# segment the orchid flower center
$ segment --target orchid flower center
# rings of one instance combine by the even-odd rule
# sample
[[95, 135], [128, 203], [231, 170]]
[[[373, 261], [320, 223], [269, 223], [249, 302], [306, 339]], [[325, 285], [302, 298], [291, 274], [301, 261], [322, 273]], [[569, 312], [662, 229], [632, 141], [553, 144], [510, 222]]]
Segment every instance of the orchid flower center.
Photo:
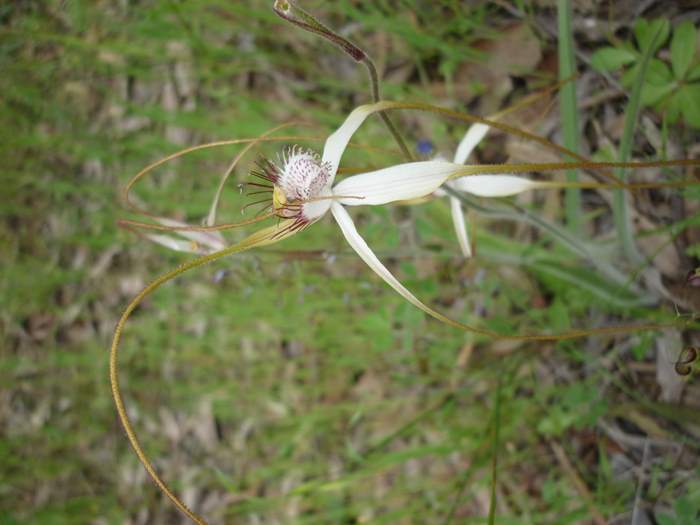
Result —
[[287, 201], [306, 201], [320, 194], [330, 179], [330, 167], [323, 164], [318, 155], [310, 150], [303, 150], [293, 146], [291, 149], [283, 153], [283, 168], [275, 185], [282, 191]]
[[257, 164], [259, 170], [254, 170], [253, 174], [267, 181], [272, 183], [272, 207], [275, 214], [281, 218], [293, 219], [298, 223], [305, 225], [316, 220], [326, 213], [330, 207], [331, 202], [330, 197], [331, 168], [327, 163], [323, 163], [318, 155], [312, 151], [293, 146], [282, 153], [279, 159], [280, 166], [267, 159], [261, 159]]

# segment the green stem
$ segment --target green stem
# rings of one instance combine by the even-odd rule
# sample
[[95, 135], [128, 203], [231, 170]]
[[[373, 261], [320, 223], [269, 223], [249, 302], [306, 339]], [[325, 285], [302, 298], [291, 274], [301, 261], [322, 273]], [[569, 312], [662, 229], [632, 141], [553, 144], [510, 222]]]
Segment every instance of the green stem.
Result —
[[497, 498], [496, 494], [497, 480], [498, 453], [500, 449], [499, 441], [500, 439], [500, 421], [501, 409], [502, 387], [502, 378], [499, 376], [496, 391], [496, 397], [494, 411], [493, 443], [492, 464], [492, 474], [491, 487], [490, 502], [488, 520], [488, 525], [495, 525], [496, 502]]
[[[570, 0], [558, 0], [558, 34], [559, 76], [560, 80], [570, 77], [576, 73], [576, 69], [571, 22], [571, 5]], [[576, 91], [575, 82], [565, 84], [561, 89], [560, 102], [560, 110], [562, 122], [564, 147], [578, 153], [578, 121]], [[565, 212], [567, 224], [572, 231], [580, 234], [582, 229], [581, 202], [581, 190], [577, 188], [567, 188], [565, 195]], [[576, 172], [571, 170], [566, 173], [567, 181], [574, 182], [578, 180]]]
[[[648, 68], [649, 63], [655, 48], [655, 43], [660, 33], [660, 28], [656, 33], [652, 42], [645, 50], [638, 71], [628, 105], [625, 109], [624, 129], [619, 151], [619, 161], [623, 163], [628, 161], [631, 155], [635, 129], [639, 114], [641, 103], [641, 92]], [[645, 259], [638, 250], [635, 242], [628, 205], [628, 196], [622, 189], [614, 190], [613, 199], [613, 207], [614, 217], [618, 238], [622, 241], [623, 252], [630, 263], [641, 265], [645, 263]], [[617, 168], [614, 173], [621, 182], [626, 183], [628, 179], [625, 168]]]
[[[379, 115], [394, 138], [401, 150], [403, 155], [410, 161], [414, 160], [412, 155], [405, 143], [398, 130], [393, 123], [386, 112], [380, 111]], [[370, 78], [372, 97], [375, 103], [380, 101], [379, 82], [375, 65], [368, 55], [365, 55], [362, 62], [368, 70]]]

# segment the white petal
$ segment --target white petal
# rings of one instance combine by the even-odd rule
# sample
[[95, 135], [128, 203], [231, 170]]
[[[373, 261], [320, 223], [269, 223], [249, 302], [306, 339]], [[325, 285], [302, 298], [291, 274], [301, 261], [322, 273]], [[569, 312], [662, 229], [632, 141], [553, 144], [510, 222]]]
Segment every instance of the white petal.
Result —
[[208, 250], [202, 250], [198, 244], [192, 241], [177, 239], [167, 235], [146, 233], [145, 237], [154, 242], [173, 250], [182, 252], [202, 254], [208, 252]]
[[452, 185], [455, 189], [483, 197], [502, 197], [514, 195], [529, 190], [543, 186], [540, 183], [524, 178], [511, 175], [475, 175], [469, 176], [461, 177], [453, 181]]
[[337, 171], [341, 157], [344, 152], [351, 137], [368, 116], [372, 113], [380, 110], [386, 105], [382, 102], [375, 104], [371, 104], [360, 106], [351, 112], [342, 125], [332, 134], [327, 139], [325, 143], [322, 157], [322, 161], [331, 165], [331, 185]]
[[327, 213], [330, 208], [332, 201], [332, 194], [330, 189], [323, 189], [314, 199], [301, 205], [301, 216], [308, 222], [314, 222]]
[[352, 219], [343, 206], [336, 202], [334, 202], [331, 208], [332, 213], [349, 245], [353, 248], [364, 262], [388, 284], [403, 297], [411, 303], [424, 311], [431, 311], [431, 309], [425, 305], [403, 286], [379, 260], [358, 232]]
[[420, 198], [431, 194], [463, 167], [449, 162], [433, 161], [426, 161], [401, 164], [375, 171], [348, 177], [337, 184], [333, 189], [333, 195], [340, 197], [335, 201], [347, 205], [379, 205], [392, 202]]
[[461, 203], [456, 197], [452, 196], [451, 195], [450, 200], [452, 216], [455, 231], [460, 247], [465, 258], [471, 257], [472, 253], [466, 226], [466, 218], [465, 218]]
[[478, 144], [485, 136], [490, 128], [486, 125], [481, 123], [474, 123], [467, 131], [464, 137], [460, 143], [455, 153], [454, 162], [458, 164], [464, 164], [471, 153]]
[[423, 303], [401, 284], [379, 260], [358, 232], [350, 216], [343, 206], [337, 202], [333, 202], [331, 211], [347, 241], [365, 263], [389, 285], [404, 298], [412, 304], [434, 318], [444, 323], [468, 332], [483, 334], [493, 337], [497, 335], [493, 332], [464, 324], [454, 320], [429, 307]]

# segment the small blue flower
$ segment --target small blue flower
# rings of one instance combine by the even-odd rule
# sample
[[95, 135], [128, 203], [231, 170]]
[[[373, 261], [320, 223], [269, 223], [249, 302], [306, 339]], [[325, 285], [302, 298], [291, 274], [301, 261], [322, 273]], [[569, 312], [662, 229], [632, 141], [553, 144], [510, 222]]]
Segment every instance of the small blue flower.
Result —
[[434, 144], [428, 139], [422, 139], [417, 142], [416, 146], [416, 150], [420, 155], [424, 155], [426, 156], [431, 154], [434, 150]]

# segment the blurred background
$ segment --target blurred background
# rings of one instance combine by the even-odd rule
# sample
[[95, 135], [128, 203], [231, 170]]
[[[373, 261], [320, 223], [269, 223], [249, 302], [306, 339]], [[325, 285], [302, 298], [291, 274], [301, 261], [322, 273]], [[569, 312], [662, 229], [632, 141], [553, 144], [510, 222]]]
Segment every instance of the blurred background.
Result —
[[[691, 348], [700, 344], [697, 331], [678, 329], [592, 337], [560, 343], [487, 340], [439, 324], [402, 300], [359, 261], [329, 217], [291, 240], [203, 267], [164, 286], [136, 310], [124, 333], [121, 361], [122, 389], [138, 435], [162, 476], [189, 505], [213, 523], [277, 524], [350, 523], [435, 524], [486, 523], [493, 493], [499, 524], [697, 524], [700, 501], [700, 395]], [[0, 158], [2, 164], [0, 314], [0, 522], [4, 524], [155, 524], [187, 522], [150, 481], [130, 448], [112, 403], [107, 372], [108, 350], [115, 323], [129, 300], [154, 278], [192, 256], [170, 251], [117, 227], [117, 219], [129, 217], [119, 191], [140, 168], [178, 149], [213, 140], [254, 137], [283, 122], [300, 119], [314, 126], [300, 131], [323, 140], [356, 105], [370, 101], [366, 71], [332, 45], [274, 16], [271, 1], [190, 0], [13, 1], [0, 6]], [[584, 229], [573, 235], [563, 228], [563, 193], [537, 191], [506, 203], [473, 201], [469, 212], [476, 257], [461, 257], [445, 199], [408, 207], [392, 206], [352, 209], [360, 231], [382, 259], [415, 294], [449, 316], [507, 334], [538, 333], [637, 322], [693, 321], [700, 304], [700, 278], [691, 277], [700, 256], [700, 191], [696, 188], [636, 192], [631, 206], [643, 265], [627, 263], [614, 230], [609, 190], [583, 192]], [[558, 81], [557, 7], [554, 1], [306, 1], [300, 5], [367, 51], [375, 60], [386, 99], [426, 102], [486, 117]], [[700, 23], [696, 1], [587, 1], [575, 2], [569, 19], [576, 46], [579, 150], [590, 158], [617, 159], [629, 94], [634, 90], [648, 19], [667, 28], [666, 37], [652, 53], [655, 61], [632, 144], [632, 158], [698, 158], [697, 38], [675, 28]], [[153, 213], [197, 224], [205, 217], [220, 177], [240, 146], [198, 153], [166, 165], [136, 188], [135, 201]], [[402, 111], [392, 117], [418, 156], [452, 155], [468, 125], [433, 115]], [[342, 160], [345, 167], [386, 166], [402, 159], [378, 118], [369, 119]], [[470, 160], [486, 163], [559, 160], [543, 146], [493, 131]], [[563, 143], [557, 93], [510, 114], [505, 121]], [[242, 161], [223, 196], [220, 220], [238, 221], [247, 198], [238, 191], [256, 157], [255, 151]], [[680, 175], [680, 170], [635, 171], [639, 182]], [[690, 53], [689, 65], [679, 72], [677, 38]], [[272, 157], [288, 143], [256, 150]]]

